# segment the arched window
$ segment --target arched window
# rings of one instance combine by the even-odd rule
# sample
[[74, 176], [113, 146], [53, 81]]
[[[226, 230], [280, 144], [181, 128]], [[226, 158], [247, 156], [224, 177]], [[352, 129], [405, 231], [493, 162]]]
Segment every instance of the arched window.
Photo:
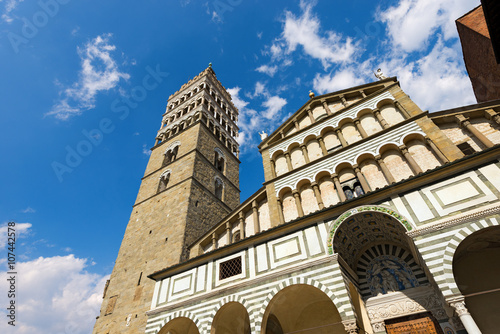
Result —
[[240, 231], [236, 231], [233, 235], [233, 243], [237, 242], [241, 240], [241, 236]]
[[363, 189], [358, 179], [354, 178], [341, 184], [343, 192], [348, 200], [357, 197], [361, 196], [365, 194]]
[[171, 172], [169, 169], [161, 174], [157, 191], [158, 193], [164, 191], [167, 187], [170, 178]]
[[224, 184], [222, 180], [220, 178], [216, 177], [215, 180], [215, 196], [220, 200], [222, 200], [223, 196]]
[[180, 146], [180, 142], [177, 141], [173, 143], [165, 150], [164, 156], [165, 154], [162, 166], [164, 166], [176, 160], [178, 152], [179, 146]]
[[215, 148], [214, 161], [214, 165], [218, 171], [219, 170], [222, 173], [224, 173], [225, 163], [225, 157], [223, 153], [219, 148]]

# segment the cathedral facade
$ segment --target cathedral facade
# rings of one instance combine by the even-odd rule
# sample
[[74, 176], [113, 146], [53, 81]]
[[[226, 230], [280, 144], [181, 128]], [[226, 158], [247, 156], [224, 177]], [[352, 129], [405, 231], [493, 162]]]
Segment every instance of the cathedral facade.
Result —
[[170, 96], [110, 280], [105, 289], [101, 310], [93, 333], [145, 333], [150, 334], [245, 333], [447, 333], [495, 333], [500, 324], [497, 316], [500, 292], [500, 100], [431, 113], [422, 110], [402, 91], [396, 78], [382, 78], [375, 82], [319, 96], [314, 95], [272, 134], [263, 136], [259, 149], [262, 156], [265, 179], [261, 190], [239, 203], [238, 111], [210, 66]]

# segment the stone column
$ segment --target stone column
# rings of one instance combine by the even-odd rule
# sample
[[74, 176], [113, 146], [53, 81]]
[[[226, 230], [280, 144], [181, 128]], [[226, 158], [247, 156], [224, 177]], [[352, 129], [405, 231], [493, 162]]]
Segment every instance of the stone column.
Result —
[[274, 159], [270, 159], [271, 169], [273, 179], [274, 178], [278, 177], [277, 176], [276, 171], [276, 165]]
[[359, 333], [359, 329], [356, 323], [356, 320], [354, 319], [350, 320], [348, 320], [342, 321], [343, 326], [344, 325], [346, 333], [349, 334], [357, 334]]
[[349, 146], [348, 145], [344, 137], [340, 128], [335, 130], [340, 141], [343, 147]]
[[399, 101], [394, 101], [396, 108], [401, 111], [405, 119], [407, 119], [411, 117], [411, 116], [404, 107]]
[[245, 238], [245, 232], [244, 219], [244, 215], [243, 211], [240, 211], [238, 215], [239, 224], [240, 236], [241, 239]]
[[323, 156], [327, 155], [328, 153], [326, 146], [324, 142], [323, 137], [319, 136], [318, 135], [317, 139], [322, 151]]
[[253, 218], [254, 228], [254, 233], [256, 234], [260, 232], [260, 227], [258, 213], [258, 205], [255, 199], [253, 202], [252, 200], [252, 207], [253, 215], [252, 213]]
[[385, 129], [389, 127], [389, 125], [386, 121], [381, 114], [379, 109], [375, 109], [374, 111], [373, 109], [373, 113], [377, 119], [380, 123], [383, 128]]
[[218, 249], [217, 248], [217, 237], [216, 233], [213, 233], [212, 236], [212, 250]]
[[231, 224], [230, 222], [226, 222], [226, 244], [231, 244], [232, 242], [231, 228]]
[[300, 128], [299, 124], [298, 124], [297, 120], [293, 120], [294, 125], [296, 130], [298, 131]]
[[300, 145], [300, 147], [302, 151], [304, 157], [305, 163], [309, 163], [310, 161], [308, 154], [307, 149], [305, 144], [301, 144], [303, 145]]
[[337, 174], [333, 173], [335, 174], [331, 174], [331, 177], [334, 182], [334, 184], [340, 199], [343, 202], [347, 200], [347, 199], [344, 192], [342, 188], [339, 180]]
[[278, 196], [277, 200], [278, 208], [279, 218], [280, 224], [282, 224], [286, 221], [284, 221], [283, 206], [280, 198]]
[[422, 173], [423, 173], [422, 169], [421, 169], [408, 151], [407, 147], [404, 145], [403, 145], [399, 147], [405, 158], [408, 162], [411, 168], [415, 175]]
[[328, 115], [331, 115], [332, 113], [326, 101], [327, 100], [321, 100], [321, 102], [325, 110]]
[[314, 117], [311, 110], [309, 109], [306, 110], [310, 119], [311, 123], [314, 123], [315, 121]]
[[348, 105], [346, 100], [344, 96], [345, 95], [340, 95], [340, 98], [342, 103], [344, 107], [347, 107]]
[[359, 119], [355, 119], [354, 122], [354, 123], [356, 127], [360, 133], [363, 139], [364, 138], [368, 137], [368, 136], [366, 132], [362, 126]]
[[438, 157], [442, 164], [448, 163], [449, 161], [443, 153], [439, 149], [429, 137], [425, 137], [425, 141], [427, 146], [430, 147], [431, 151], [433, 151]]
[[468, 119], [461, 115], [457, 115], [459, 116], [455, 116], [457, 121], [461, 127], [466, 129], [470, 132], [483, 144], [488, 148], [493, 147], [494, 145], [489, 139], [472, 125]]
[[321, 194], [319, 188], [318, 184], [316, 182], [312, 182], [311, 185], [314, 192], [314, 194], [318, 204], [318, 206], [320, 210], [324, 208], [324, 203], [323, 203]]
[[284, 154], [286, 159], [288, 170], [288, 171], [292, 171], [293, 169], [293, 168], [289, 152], [285, 152]]
[[367, 97], [364, 91], [362, 90], [360, 90], [360, 95], [361, 93], [362, 98], [366, 98]]
[[381, 169], [389, 184], [395, 183], [396, 182], [392, 174], [387, 167], [384, 162], [380, 155], [378, 155], [374, 157], [376, 161], [379, 165]]
[[303, 217], [304, 215], [304, 214], [301, 203], [300, 195], [298, 191], [294, 189], [292, 193], [295, 200], [295, 205], [296, 203], [297, 210], [299, 217]]
[[370, 187], [367, 182], [358, 165], [354, 165], [353, 168], [356, 174], [357, 178], [361, 185], [365, 194], [369, 192], [371, 190]]
[[468, 311], [465, 305], [464, 297], [462, 296], [450, 302], [450, 305], [454, 308], [466, 330], [468, 334], [482, 334], [482, 333], [475, 322], [471, 315]]

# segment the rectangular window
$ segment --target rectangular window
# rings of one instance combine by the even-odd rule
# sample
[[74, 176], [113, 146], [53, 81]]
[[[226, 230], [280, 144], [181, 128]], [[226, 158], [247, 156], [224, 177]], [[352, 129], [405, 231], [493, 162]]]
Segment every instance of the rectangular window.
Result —
[[470, 145], [469, 143], [465, 142], [464, 143], [458, 144], [457, 147], [461, 150], [464, 155], [470, 155], [476, 152]]
[[227, 261], [220, 263], [219, 270], [219, 280], [222, 280], [242, 273], [242, 262], [241, 257], [237, 257]]

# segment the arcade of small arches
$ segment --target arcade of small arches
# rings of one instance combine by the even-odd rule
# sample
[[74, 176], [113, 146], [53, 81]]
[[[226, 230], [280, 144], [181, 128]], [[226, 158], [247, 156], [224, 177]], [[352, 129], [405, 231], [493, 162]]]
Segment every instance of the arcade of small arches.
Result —
[[[312, 131], [317, 133], [307, 133], [306, 138], [302, 139], [305, 135], [292, 136], [284, 142], [276, 146], [270, 153], [275, 157], [276, 151], [289, 152], [293, 146], [307, 145], [308, 141], [313, 137], [317, 142], [315, 151], [321, 150], [325, 155], [338, 149], [345, 147], [399, 123], [411, 117], [408, 113], [398, 101], [394, 101], [389, 98], [385, 98], [373, 105], [374, 109], [367, 107], [357, 111], [353, 117], [340, 115], [335, 118], [322, 128], [318, 127], [313, 128]], [[307, 122], [307, 126], [317, 121], [327, 115], [332, 115], [321, 106], [322, 113], [310, 113], [311, 122]], [[305, 127], [294, 121], [295, 126], [294, 130], [291, 134]], [[280, 148], [286, 144], [286, 150]], [[317, 114], [316, 119], [313, 115]]]
[[[334, 252], [344, 284], [341, 290], [333, 292], [314, 279], [298, 279], [290, 278], [276, 285], [260, 309], [234, 295], [226, 296], [210, 317], [209, 323], [202, 323], [192, 314], [167, 321], [157, 334], [238, 333], [261, 333], [272, 334], [295, 333], [400, 333], [392, 330], [400, 323], [410, 329], [412, 320], [420, 325], [425, 320], [429, 330], [425, 333], [442, 333], [439, 323], [452, 323], [456, 329], [464, 328], [471, 334], [495, 332], [500, 324], [494, 308], [500, 293], [500, 285], [497, 278], [500, 272], [500, 226], [488, 227], [470, 234], [456, 246], [454, 251], [452, 280], [457, 283], [462, 295], [446, 301], [436, 293], [436, 288], [428, 277], [429, 272], [411, 238], [406, 234], [407, 228], [393, 216], [378, 211], [360, 210], [345, 219], [331, 231]], [[399, 301], [411, 307], [404, 310], [388, 307]], [[422, 297], [422, 290], [426, 299], [413, 299], [416, 291]], [[381, 304], [385, 297], [391, 297], [390, 304]], [[451, 307], [457, 313], [451, 315], [445, 311]], [[478, 274], [485, 280], [477, 281]], [[349, 297], [342, 300], [342, 294]]]
[[285, 186], [278, 190], [278, 204], [280, 205], [282, 214], [281, 219], [283, 223], [336, 204], [362, 195], [419, 174], [442, 165], [448, 161], [443, 159], [431, 142], [420, 134], [412, 134], [406, 136], [403, 141], [403, 145], [398, 145], [394, 143], [386, 144], [380, 147], [376, 155], [369, 153], [360, 154], [356, 159], [356, 165], [348, 162], [340, 162], [331, 169], [318, 171], [313, 180], [307, 179], [301, 179], [293, 186]]
[[[286, 150], [279, 149], [272, 153], [271, 162], [273, 177], [277, 177], [284, 174], [292, 171], [304, 165], [328, 155], [342, 148], [350, 145], [383, 129], [381, 127], [377, 128], [373, 127], [367, 133], [362, 126], [359, 120], [352, 121], [350, 118], [339, 121], [340, 126], [336, 128], [331, 126], [327, 126], [321, 130], [319, 134], [310, 134], [304, 138], [301, 142], [294, 141], [288, 144]], [[438, 158], [441, 163], [446, 163], [448, 160], [431, 140], [427, 137], [422, 136], [413, 141], [406, 139], [404, 144], [409, 147], [402, 146], [399, 150], [408, 158], [405, 150], [411, 147], [410, 152], [413, 157], [418, 150], [429, 151]], [[418, 157], [425, 171], [427, 167], [420, 156], [423, 152], [419, 152]], [[414, 146], [418, 144], [425, 147], [418, 149]], [[371, 118], [375, 119], [371, 116], [367, 115], [364, 120]], [[387, 107], [392, 110], [397, 110], [393, 107]], [[357, 129], [354, 124], [358, 124]], [[416, 167], [417, 173], [419, 167]]]
[[[187, 121], [183, 117], [190, 114], [196, 108], [203, 105], [211, 116], [219, 123], [221, 128], [229, 135], [233, 137], [237, 137], [237, 116], [227, 104], [223, 102], [219, 95], [206, 83], [202, 83], [201, 85], [185, 95], [179, 100], [171, 104], [167, 108], [167, 112], [163, 119], [158, 135], [164, 132], [168, 132], [171, 128], [178, 127], [182, 127], [182, 121]], [[173, 113], [173, 109], [184, 104], [186, 101], [186, 106]], [[198, 94], [197, 93], [203, 91], [202, 96], [192, 97]]]
[[[160, 144], [166, 141], [182, 131], [193, 125], [199, 121], [206, 125], [216, 138], [231, 152], [238, 157], [239, 153], [238, 143], [231, 137], [237, 137], [238, 134], [232, 130], [225, 129], [214, 122], [207, 112], [203, 111], [198, 111], [193, 115], [188, 117], [172, 127], [167, 129], [159, 134], [156, 139], [155, 146]], [[226, 132], [230, 130], [231, 136]]]
[[[231, 120], [235, 123], [237, 122], [237, 117], [223, 100], [211, 85], [205, 82], [195, 87], [190, 91], [186, 93], [176, 100], [167, 106], [167, 113], [180, 106], [186, 101], [191, 102], [190, 99], [195, 95], [201, 91], [206, 90], [216, 104], [228, 115]], [[192, 105], [191, 103], [189, 106], [185, 107], [185, 109]], [[171, 118], [170, 121], [174, 121]], [[178, 113], [175, 114], [178, 116]], [[162, 123], [162, 127], [164, 126]]]

